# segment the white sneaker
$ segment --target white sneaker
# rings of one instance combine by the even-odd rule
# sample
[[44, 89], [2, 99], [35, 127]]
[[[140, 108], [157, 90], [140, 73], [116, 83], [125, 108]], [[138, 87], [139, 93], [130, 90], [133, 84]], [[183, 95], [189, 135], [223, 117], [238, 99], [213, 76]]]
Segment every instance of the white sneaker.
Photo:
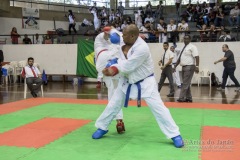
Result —
[[220, 87], [218, 87], [217, 90], [220, 91], [224, 91], [226, 90]]

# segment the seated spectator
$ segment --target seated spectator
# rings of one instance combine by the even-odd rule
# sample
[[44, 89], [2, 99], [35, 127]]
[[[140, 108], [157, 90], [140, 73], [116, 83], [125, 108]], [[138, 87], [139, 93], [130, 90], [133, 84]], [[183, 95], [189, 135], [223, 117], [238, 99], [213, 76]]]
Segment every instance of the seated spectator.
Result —
[[192, 8], [190, 4], [188, 5], [187, 6], [187, 7], [185, 11], [183, 11], [183, 13], [179, 16], [183, 18], [181, 19], [190, 20], [192, 19], [192, 13], [191, 12]]
[[32, 42], [30, 38], [29, 38], [27, 34], [24, 35], [23, 44], [32, 44]]
[[159, 21], [159, 24], [157, 24], [157, 30], [159, 33], [159, 43], [163, 43], [168, 41], [167, 36], [167, 25], [164, 21], [164, 19], [162, 16]]
[[196, 27], [200, 29], [202, 29], [202, 27], [200, 27], [204, 24], [203, 15], [204, 17], [203, 10], [202, 9], [198, 11], [200, 12], [197, 13], [197, 16], [195, 20], [196, 20]]
[[173, 42], [174, 47], [176, 47], [176, 39], [178, 34], [177, 31], [177, 27], [173, 19], [171, 19], [169, 24], [167, 26], [167, 30], [168, 34], [167, 32], [168, 40], [168, 42]]
[[220, 33], [218, 32], [222, 30], [217, 28], [216, 28], [214, 24], [212, 22], [209, 29], [208, 28], [209, 33], [208, 34], [210, 43], [211, 42], [216, 42], [217, 40], [217, 34]]
[[130, 16], [129, 15], [126, 19], [127, 24], [132, 24], [132, 20]]
[[115, 25], [115, 29], [119, 31], [121, 31], [121, 28], [117, 22]]
[[[208, 27], [209, 23], [209, 18], [210, 20], [209, 15], [209, 14], [211, 10], [211, 6], [210, 8], [208, 4], [206, 4], [206, 5], [203, 9], [203, 17], [204, 25], [205, 23]], [[212, 16], [212, 15], [211, 14], [211, 16]]]
[[198, 17], [199, 17], [199, 13], [198, 15], [199, 7], [198, 9], [198, 10], [197, 10], [196, 6], [192, 6], [191, 14], [192, 13], [191, 21], [196, 22]]
[[187, 24], [184, 18], [183, 20], [182, 18], [181, 23], [178, 24], [179, 39], [180, 42], [183, 42], [184, 38], [185, 34], [186, 36], [186, 31], [190, 31], [189, 30], [188, 22]]
[[230, 11], [229, 20], [228, 18], [230, 26], [234, 26], [234, 25], [238, 26], [239, 24], [239, 19], [240, 11], [237, 4], [236, 4], [234, 8]]
[[208, 32], [207, 25], [205, 24], [203, 24], [201, 28], [202, 29], [200, 29], [196, 31], [200, 32], [200, 40], [201, 42], [205, 42], [209, 41]]
[[123, 31], [125, 27], [126, 28], [128, 26], [127, 21], [126, 23], [126, 19], [121, 26], [121, 30]]
[[224, 30], [220, 36], [218, 40], [218, 42], [222, 42], [231, 41], [232, 37], [231, 39], [230, 31], [228, 30]]
[[148, 25], [146, 24], [142, 26], [141, 26], [139, 30], [140, 31], [139, 35], [142, 39], [146, 40], [144, 39], [149, 39], [148, 29], [144, 26]]
[[220, 2], [219, 4], [218, 1], [214, 7], [212, 7], [212, 8], [214, 12], [218, 12], [221, 8]]
[[18, 39], [20, 36], [17, 32], [17, 31], [16, 27], [13, 27], [11, 33], [12, 44], [18, 44]]
[[119, 25], [122, 24], [120, 18], [121, 17], [116, 17], [114, 21], [112, 22], [114, 23], [118, 23]]
[[153, 16], [152, 18], [150, 15], [150, 14], [148, 14], [144, 21], [145, 24], [148, 20], [151, 24], [152, 23], [154, 22]]
[[48, 34], [45, 38], [44, 43], [45, 44], [52, 44], [52, 41], [50, 37], [49, 36]]
[[216, 12], [214, 12], [211, 8], [210, 11], [208, 15], [208, 23], [214, 23], [216, 16]]
[[114, 9], [111, 9], [110, 13], [109, 14], [109, 22], [112, 23], [113, 22], [115, 18], [115, 14]]
[[216, 13], [216, 17], [214, 21], [215, 26], [218, 27], [225, 25], [224, 24], [224, 14], [222, 10], [223, 9], [219, 9]]
[[26, 77], [26, 82], [28, 87], [31, 92], [32, 95], [35, 99], [37, 96], [37, 94], [40, 90], [40, 88], [42, 84], [41, 74], [38, 68], [33, 66], [34, 63], [34, 59], [31, 57], [29, 57], [28, 60], [28, 65], [23, 68], [22, 73], [22, 75], [25, 79]]
[[200, 5], [198, 1], [197, 2], [197, 3], [195, 7], [195, 8], [198, 14], [199, 13], [202, 11], [202, 6]]
[[42, 44], [42, 38], [38, 36], [40, 35], [37, 33], [36, 32], [35, 39], [35, 44]]
[[142, 25], [142, 27], [138, 30], [143, 33], [140, 34], [140, 35], [142, 38], [148, 41], [155, 41], [156, 37], [155, 36], [155, 31], [153, 30], [153, 26], [148, 20], [143, 27]]

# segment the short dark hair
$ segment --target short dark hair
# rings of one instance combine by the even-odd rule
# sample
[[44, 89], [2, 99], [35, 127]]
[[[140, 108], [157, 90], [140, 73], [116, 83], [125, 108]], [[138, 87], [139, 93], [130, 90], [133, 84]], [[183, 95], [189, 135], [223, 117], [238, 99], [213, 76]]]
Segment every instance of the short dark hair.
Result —
[[169, 43], [167, 42], [162, 43], [165, 44], [169, 46]]
[[191, 40], [191, 36], [188, 34], [187, 34], [183, 37], [189, 37]]
[[29, 61], [30, 60], [34, 60], [34, 58], [33, 57], [29, 57], [28, 60]]

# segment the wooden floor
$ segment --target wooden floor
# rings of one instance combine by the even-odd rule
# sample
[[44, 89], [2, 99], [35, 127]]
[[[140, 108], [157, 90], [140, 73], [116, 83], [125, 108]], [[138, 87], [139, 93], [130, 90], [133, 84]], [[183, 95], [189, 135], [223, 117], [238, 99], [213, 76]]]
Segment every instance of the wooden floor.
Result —
[[[103, 86], [100, 90], [96, 88], [96, 84], [92, 83], [85, 83], [80, 86], [74, 85], [70, 82], [49, 82], [48, 85], [44, 85], [44, 97], [64, 98], [85, 99], [107, 99], [107, 88]], [[196, 102], [203, 103], [236, 104], [240, 104], [240, 93], [234, 91], [236, 87], [227, 87], [225, 92], [217, 91], [215, 86], [211, 88], [208, 86], [202, 86], [198, 87], [193, 85], [192, 90], [193, 101]], [[10, 83], [12, 84], [4, 85], [0, 86], [0, 104], [16, 101], [24, 99], [23, 94], [24, 87], [23, 83]], [[167, 85], [162, 88], [160, 95], [163, 101], [166, 102], [173, 102], [177, 100], [181, 89], [176, 88], [175, 97], [173, 98], [169, 98], [165, 95], [168, 95], [169, 89]], [[32, 98], [31, 93], [27, 93], [27, 98]]]

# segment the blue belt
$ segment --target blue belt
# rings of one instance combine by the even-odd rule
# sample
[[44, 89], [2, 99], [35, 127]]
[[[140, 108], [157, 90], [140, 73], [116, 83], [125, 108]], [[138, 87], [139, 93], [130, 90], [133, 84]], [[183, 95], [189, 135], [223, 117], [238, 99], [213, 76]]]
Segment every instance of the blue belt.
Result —
[[[141, 107], [141, 87], [140, 83], [145, 80], [143, 79], [133, 84], [136, 84], [137, 86], [138, 91], [137, 104], [138, 107]], [[128, 103], [131, 89], [132, 84], [129, 84], [128, 88], [127, 89], [126, 96], [125, 100], [124, 107], [128, 107]], [[152, 74], [147, 77], [145, 78], [147, 78], [155, 75], [153, 74]]]

